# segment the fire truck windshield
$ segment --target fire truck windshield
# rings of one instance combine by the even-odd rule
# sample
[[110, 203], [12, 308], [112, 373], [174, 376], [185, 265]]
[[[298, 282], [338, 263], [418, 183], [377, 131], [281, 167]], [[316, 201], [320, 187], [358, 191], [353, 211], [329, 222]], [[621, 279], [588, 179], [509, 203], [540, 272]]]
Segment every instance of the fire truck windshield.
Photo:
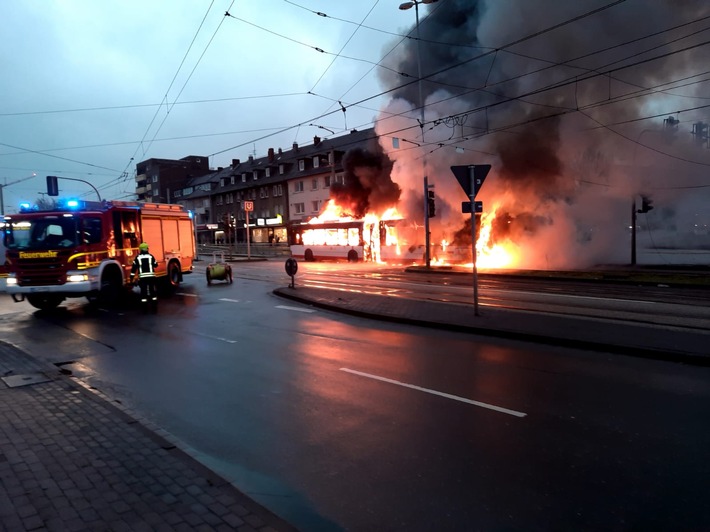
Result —
[[6, 220], [6, 225], [4, 233], [4, 242], [7, 249], [38, 250], [56, 248], [68, 248], [76, 245], [77, 235], [77, 220], [73, 217], [56, 217], [30, 218], [23, 220]]

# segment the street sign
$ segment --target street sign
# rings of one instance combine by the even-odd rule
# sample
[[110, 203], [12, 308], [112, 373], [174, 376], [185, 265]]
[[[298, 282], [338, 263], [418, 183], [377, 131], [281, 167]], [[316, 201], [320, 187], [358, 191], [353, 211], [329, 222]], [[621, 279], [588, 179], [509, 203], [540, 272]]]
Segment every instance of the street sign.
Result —
[[477, 228], [480, 218], [479, 214], [483, 212], [483, 206], [482, 202], [474, 200], [491, 168], [491, 165], [463, 165], [450, 167], [454, 175], [470, 200], [462, 203], [462, 213], [471, 213], [471, 237], [473, 277], [474, 299], [474, 314], [478, 317], [478, 283], [476, 242], [478, 233]]
[[296, 260], [292, 258], [288, 258], [285, 263], [285, 268], [286, 272], [289, 276], [293, 276], [297, 273], [298, 267]]
[[[462, 203], [462, 213], [467, 214], [471, 214], [471, 201], [466, 201]], [[475, 201], [474, 203], [475, 213], [478, 214], [483, 212], [483, 201]]]
[[254, 202], [252, 201], [244, 201], [243, 204], [244, 211], [251, 212], [254, 210]]
[[285, 263], [286, 272], [291, 278], [290, 288], [295, 288], [295, 276], [298, 269], [298, 265], [295, 259], [291, 258], [288, 258]]
[[[484, 165], [466, 165], [452, 166], [450, 167], [454, 175], [461, 186], [469, 197], [473, 196], [475, 198], [491, 168], [491, 165], [486, 164]], [[474, 185], [473, 183], [474, 191], [471, 190], [471, 182], [470, 169], [473, 169]]]

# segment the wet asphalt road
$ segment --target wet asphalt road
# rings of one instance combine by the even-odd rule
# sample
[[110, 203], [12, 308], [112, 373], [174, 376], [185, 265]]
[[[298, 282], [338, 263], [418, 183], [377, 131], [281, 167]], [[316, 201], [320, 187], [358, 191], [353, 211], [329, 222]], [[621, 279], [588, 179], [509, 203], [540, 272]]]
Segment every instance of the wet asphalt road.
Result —
[[44, 358], [63, 363], [79, 377], [175, 434], [207, 464], [234, 482], [243, 491], [304, 530], [429, 530], [434, 529], [505, 530], [693, 528], [710, 523], [703, 499], [709, 466], [698, 460], [708, 447], [708, 369], [386, 324], [319, 311], [273, 297], [265, 281], [237, 279], [236, 284], [207, 287], [195, 275], [176, 298], [162, 302], [157, 315], [144, 314], [134, 307], [98, 313], [77, 302], [49, 317], [3, 302], [2, 331]]

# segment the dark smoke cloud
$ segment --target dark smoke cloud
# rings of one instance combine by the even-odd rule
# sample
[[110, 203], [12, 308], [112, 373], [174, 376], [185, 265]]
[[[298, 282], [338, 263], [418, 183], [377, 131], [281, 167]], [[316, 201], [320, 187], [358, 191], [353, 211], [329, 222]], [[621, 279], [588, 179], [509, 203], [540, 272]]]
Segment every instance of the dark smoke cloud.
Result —
[[554, 191], [563, 170], [563, 166], [558, 156], [559, 140], [559, 118], [549, 118], [534, 126], [528, 125], [520, 129], [513, 135], [499, 136], [496, 145], [496, 149], [501, 162], [498, 172], [500, 178], [506, 181], [512, 186], [521, 186], [525, 188], [529, 186], [544, 187]]
[[331, 198], [343, 209], [354, 217], [360, 219], [370, 212], [381, 214], [388, 208], [396, 206], [401, 194], [401, 189], [391, 178], [393, 162], [384, 152], [378, 143], [371, 145], [371, 151], [359, 148], [349, 150], [345, 155], [343, 160], [345, 183], [336, 183], [331, 186]]
[[[492, 226], [492, 242], [508, 240], [527, 247], [523, 255], [530, 265], [544, 255], [546, 265], [567, 261], [566, 265], [610, 259], [628, 244], [629, 206], [634, 197], [652, 192], [659, 207], [648, 215], [660, 233], [690, 231], [681, 213], [702, 213], [700, 195], [708, 205], [706, 178], [710, 152], [694, 146], [690, 131], [695, 121], [709, 122], [708, 110], [677, 112], [698, 107], [697, 97], [704, 96], [708, 46], [703, 44], [710, 8], [708, 0], [631, 0], [600, 10], [610, 2], [599, 0], [445, 0], [419, 7], [421, 41], [407, 39], [380, 74], [384, 87], [396, 89], [387, 111], [402, 117], [408, 103], [412, 111], [389, 129], [416, 142], [423, 140], [417, 127], [420, 84], [425, 105], [425, 138], [430, 176], [437, 176], [437, 201], [450, 203], [451, 218], [438, 217], [432, 227], [433, 238], [470, 242], [469, 217], [456, 216], [462, 193], [450, 184], [449, 165], [490, 163], [494, 167], [482, 192], [484, 206], [499, 205], [498, 219]], [[395, 176], [409, 196], [420, 189], [415, 163], [410, 161], [405, 174]], [[662, 118], [645, 119], [660, 113], [681, 117], [676, 141], [669, 142]], [[394, 73], [401, 71], [416, 78], [420, 58], [423, 81], [419, 84]], [[384, 112], [377, 132], [386, 136], [388, 115]], [[454, 145], [471, 149], [464, 154], [454, 153]], [[402, 151], [392, 157], [412, 157]]]

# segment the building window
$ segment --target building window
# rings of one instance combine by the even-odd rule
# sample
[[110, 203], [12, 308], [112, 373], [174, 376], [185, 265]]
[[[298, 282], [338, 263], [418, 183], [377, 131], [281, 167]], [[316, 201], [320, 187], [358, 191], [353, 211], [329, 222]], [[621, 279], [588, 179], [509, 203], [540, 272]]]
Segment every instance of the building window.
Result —
[[304, 214], [305, 210], [305, 206], [304, 203], [297, 203], [295, 204], [294, 205], [296, 214]]
[[318, 180], [319, 179], [315, 178], [313, 179], [312, 180], [312, 190], [317, 190], [318, 188]]
[[316, 213], [320, 211], [320, 200], [316, 200], [312, 201], [312, 211]]
[[223, 203], [223, 196], [221, 195], [217, 195], [216, 198], [216, 205], [222, 205]]
[[294, 192], [298, 193], [299, 192], [303, 192], [304, 190], [304, 185], [303, 181], [298, 181], [294, 183]]
[[298, 161], [299, 171], [304, 171], [305, 169], [305, 160], [303, 159], [301, 159]]
[[279, 167], [279, 174], [282, 175], [284, 174], [285, 170], [284, 164], [280, 164]]
[[258, 178], [258, 171], [253, 171], [253, 180], [257, 180]]
[[345, 182], [343, 173], [339, 173], [334, 176], [334, 183], [337, 183], [344, 184]]
[[247, 179], [246, 173], [242, 173], [242, 182], [245, 183]]
[[326, 175], [324, 179], [325, 184], [325, 188], [329, 188], [331, 184], [331, 177], [330, 175]]
[[271, 175], [271, 168], [267, 167], [265, 170], [265, 177], [270, 177]]
[[314, 156], [312, 160], [313, 162], [313, 166], [314, 168], [318, 168], [319, 166], [320, 160], [319, 156]]
[[236, 176], [232, 175], [230, 180], [232, 185], [236, 184], [235, 183], [235, 177]]

